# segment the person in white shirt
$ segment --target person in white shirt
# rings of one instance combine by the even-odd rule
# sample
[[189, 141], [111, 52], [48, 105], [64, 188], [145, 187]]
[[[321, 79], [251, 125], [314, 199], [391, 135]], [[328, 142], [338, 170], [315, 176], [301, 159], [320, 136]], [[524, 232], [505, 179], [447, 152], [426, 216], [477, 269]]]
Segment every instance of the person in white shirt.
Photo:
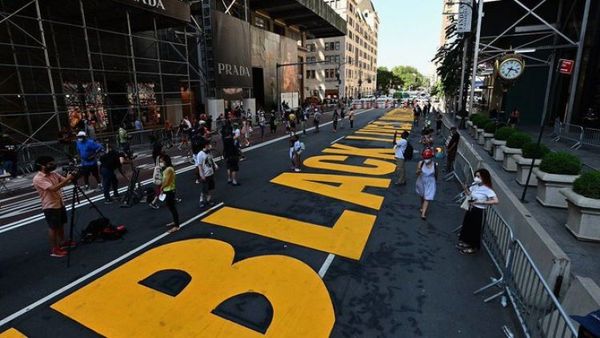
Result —
[[289, 154], [292, 165], [292, 169], [296, 172], [301, 172], [301, 154], [303, 151], [305, 146], [300, 140], [298, 135], [295, 135], [290, 138], [290, 145]]
[[214, 202], [211, 201], [212, 197], [212, 192], [215, 188], [215, 183], [214, 174], [218, 167], [214, 161], [210, 150], [212, 145], [208, 142], [204, 144], [204, 148], [197, 154], [195, 159], [202, 187], [200, 198], [200, 206], [201, 208], [213, 206]]
[[396, 169], [395, 173], [396, 179], [395, 185], [406, 185], [405, 168], [405, 164], [404, 153], [407, 147], [408, 143], [407, 139], [410, 134], [406, 131], [401, 133], [401, 138], [397, 140], [394, 145], [394, 149], [396, 162]]
[[474, 183], [469, 187], [464, 187], [469, 203], [469, 208], [466, 212], [464, 217], [457, 247], [462, 254], [475, 254], [480, 248], [482, 227], [484, 216], [484, 212], [489, 205], [493, 205], [499, 202], [495, 192], [492, 189], [491, 175], [487, 169], [478, 169], [474, 175]]

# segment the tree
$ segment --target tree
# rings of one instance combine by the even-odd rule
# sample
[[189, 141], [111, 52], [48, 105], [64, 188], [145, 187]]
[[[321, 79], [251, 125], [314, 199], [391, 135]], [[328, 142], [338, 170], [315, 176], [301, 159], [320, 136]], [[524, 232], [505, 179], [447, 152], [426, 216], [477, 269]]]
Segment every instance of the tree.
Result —
[[426, 79], [415, 67], [409, 66], [397, 66], [392, 69], [392, 73], [401, 79], [404, 85], [404, 89], [416, 89], [423, 86], [427, 83]]
[[379, 67], [377, 70], [377, 82], [380, 88], [384, 93], [388, 93], [390, 89], [395, 89], [403, 85], [402, 79], [394, 74], [385, 67]]

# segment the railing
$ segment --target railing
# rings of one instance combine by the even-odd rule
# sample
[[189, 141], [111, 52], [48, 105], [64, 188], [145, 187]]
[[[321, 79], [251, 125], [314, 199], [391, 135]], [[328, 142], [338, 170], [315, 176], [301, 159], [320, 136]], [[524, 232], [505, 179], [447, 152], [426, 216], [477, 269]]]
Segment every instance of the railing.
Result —
[[588, 128], [584, 128], [583, 133], [582, 140], [582, 144], [592, 146], [600, 146], [600, 129]]
[[569, 140], [575, 142], [571, 147], [571, 149], [578, 149], [582, 146], [584, 134], [584, 127], [572, 124], [561, 123], [558, 135], [554, 140], [559, 141], [563, 139]]

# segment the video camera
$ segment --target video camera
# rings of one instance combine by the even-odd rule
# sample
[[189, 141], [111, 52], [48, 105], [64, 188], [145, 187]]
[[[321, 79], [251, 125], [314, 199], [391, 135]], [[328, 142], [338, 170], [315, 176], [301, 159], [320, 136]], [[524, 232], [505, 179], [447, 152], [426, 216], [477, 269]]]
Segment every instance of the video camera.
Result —
[[61, 167], [63, 177], [64, 176], [66, 176], [70, 174], [74, 176], [76, 180], [77, 179], [79, 178], [81, 167], [80, 165], [73, 161], [71, 161], [66, 165]]

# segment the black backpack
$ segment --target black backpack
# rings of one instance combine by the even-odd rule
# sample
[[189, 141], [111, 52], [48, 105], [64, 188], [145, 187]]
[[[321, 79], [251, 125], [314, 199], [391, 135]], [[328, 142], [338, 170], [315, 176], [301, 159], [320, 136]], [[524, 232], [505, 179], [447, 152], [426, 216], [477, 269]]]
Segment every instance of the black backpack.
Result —
[[111, 224], [109, 219], [105, 218], [100, 218], [91, 221], [86, 228], [82, 231], [81, 236], [81, 241], [88, 243], [95, 241], [96, 239], [109, 240], [114, 240], [122, 238], [123, 234], [127, 231], [125, 226], [121, 225], [116, 227]]
[[414, 149], [411, 144], [411, 143], [407, 141], [407, 144], [406, 149], [405, 149], [403, 154], [404, 160], [412, 160], [414, 151]]

